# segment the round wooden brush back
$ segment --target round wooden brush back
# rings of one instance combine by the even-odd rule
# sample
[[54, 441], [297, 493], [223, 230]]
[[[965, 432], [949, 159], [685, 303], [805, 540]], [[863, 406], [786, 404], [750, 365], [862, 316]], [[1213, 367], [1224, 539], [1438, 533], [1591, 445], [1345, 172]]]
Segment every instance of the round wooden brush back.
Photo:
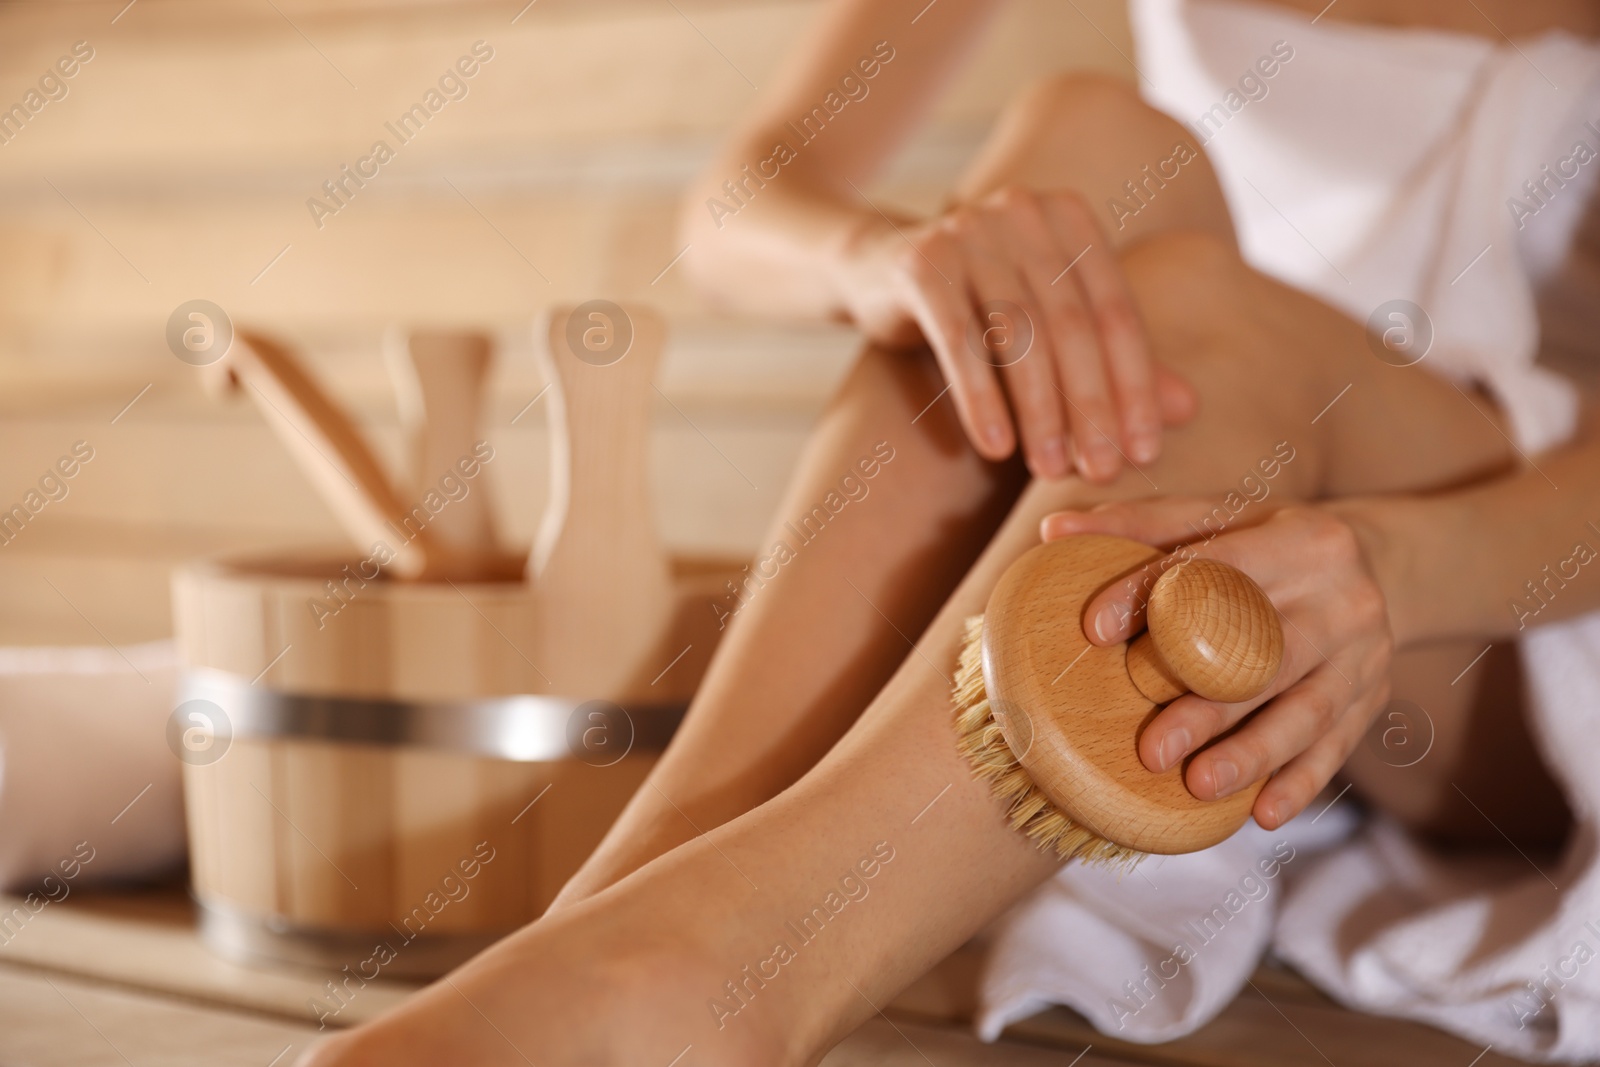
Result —
[[1090, 645], [1084, 634], [1083, 607], [1096, 593], [1163, 554], [1144, 544], [1108, 536], [1077, 536], [1042, 544], [1020, 558], [1003, 574], [986, 608], [983, 631], [983, 674], [990, 705], [1007, 742], [1036, 785], [1071, 819], [1109, 842], [1145, 853], [1172, 854], [1201, 850], [1225, 839], [1246, 822], [1263, 781], [1214, 802], [1195, 799], [1182, 781], [1187, 760], [1159, 775], [1148, 770], [1138, 758], [1138, 737], [1162, 704], [1187, 691], [1229, 702], [1249, 699], [1269, 686], [1280, 666], [1283, 640], [1275, 609], [1252, 581], [1233, 568], [1208, 560], [1191, 560], [1169, 569], [1151, 588], [1148, 615], [1151, 631], [1133, 642], [1103, 648]]

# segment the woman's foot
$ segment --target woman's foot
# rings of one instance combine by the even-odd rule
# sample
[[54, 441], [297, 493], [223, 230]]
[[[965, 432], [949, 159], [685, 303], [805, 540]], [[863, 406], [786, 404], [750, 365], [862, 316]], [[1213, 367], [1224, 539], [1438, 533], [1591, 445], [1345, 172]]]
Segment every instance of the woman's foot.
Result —
[[300, 1067], [396, 1067], [455, 1063], [486, 1067], [566, 1067], [570, 1065], [777, 1065], [812, 1060], [810, 1053], [796, 1053], [783, 1035], [796, 1032], [785, 1024], [793, 1021], [776, 997], [766, 998], [765, 1011], [713, 1012], [712, 1002], [730, 1003], [726, 982], [742, 980], [738, 964], [717, 961], [718, 951], [659, 891], [651, 893], [635, 877], [630, 883], [523, 928], [378, 1019], [319, 1044], [300, 1062]]

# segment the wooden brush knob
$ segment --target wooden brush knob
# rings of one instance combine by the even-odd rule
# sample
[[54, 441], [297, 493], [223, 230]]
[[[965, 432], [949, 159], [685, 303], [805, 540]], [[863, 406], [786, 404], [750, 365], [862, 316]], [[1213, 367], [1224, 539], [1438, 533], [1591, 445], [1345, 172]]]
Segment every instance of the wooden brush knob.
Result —
[[[1225, 580], [1195, 560], [1173, 569], [1155, 584], [1149, 617], [1159, 658], [1129, 654], [1129, 646], [1093, 647], [1085, 638], [1082, 619], [1086, 603], [1109, 584], [1162, 557], [1157, 549], [1121, 538], [1085, 534], [1049, 542], [1027, 552], [1003, 572], [987, 604], [982, 630], [982, 672], [991, 710], [1007, 744], [1034, 783], [1066, 818], [1107, 841], [1139, 852], [1169, 854], [1197, 851], [1222, 841], [1245, 824], [1263, 780], [1219, 800], [1202, 801], [1187, 791], [1182, 763], [1162, 773], [1150, 772], [1138, 758], [1138, 738], [1161, 702], [1140, 692], [1129, 671], [1157, 665], [1186, 691], [1193, 680], [1197, 691], [1233, 693], [1240, 690], [1213, 688], [1214, 680], [1268, 684], [1276, 671], [1282, 640], [1274, 610], [1242, 574]], [[1174, 662], [1182, 668], [1182, 678], [1167, 665]]]
[[1276, 610], [1258, 586], [1240, 570], [1212, 559], [1189, 559], [1173, 566], [1153, 585], [1147, 608], [1148, 631], [1129, 646], [1126, 669], [1137, 688], [1150, 700], [1162, 705], [1189, 691], [1206, 699], [1226, 703], [1250, 700], [1265, 690], [1277, 675], [1283, 656], [1283, 635]]

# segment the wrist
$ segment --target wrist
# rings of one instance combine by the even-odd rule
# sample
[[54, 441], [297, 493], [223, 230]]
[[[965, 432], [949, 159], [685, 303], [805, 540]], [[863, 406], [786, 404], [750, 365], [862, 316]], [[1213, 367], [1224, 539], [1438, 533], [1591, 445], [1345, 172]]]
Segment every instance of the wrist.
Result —
[[870, 334], [880, 333], [881, 323], [897, 306], [891, 278], [897, 251], [908, 246], [903, 235], [904, 228], [917, 225], [914, 220], [904, 219], [893, 222], [873, 210], [854, 215], [826, 245], [825, 269], [837, 311]]
[[1327, 503], [1326, 507], [1348, 525], [1355, 534], [1370, 573], [1384, 595], [1392, 635], [1398, 648], [1426, 638], [1428, 631], [1423, 602], [1415, 595], [1419, 571], [1416, 502], [1407, 498], [1358, 498]]

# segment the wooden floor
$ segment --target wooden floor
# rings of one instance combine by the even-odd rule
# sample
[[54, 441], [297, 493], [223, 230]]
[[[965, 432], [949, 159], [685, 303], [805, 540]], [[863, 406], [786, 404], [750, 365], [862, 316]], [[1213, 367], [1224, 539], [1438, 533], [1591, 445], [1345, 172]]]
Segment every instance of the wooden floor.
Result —
[[[0, 1063], [10, 1067], [177, 1067], [286, 1067], [319, 1035], [310, 1001], [326, 976], [305, 969], [240, 967], [209, 954], [195, 934], [193, 907], [179, 886], [133, 893], [80, 892], [43, 910], [0, 949]], [[1417, 1024], [1363, 1016], [1340, 1009], [1285, 969], [1264, 966], [1222, 1016], [1192, 1037], [1160, 1046], [1136, 1046], [1099, 1035], [1072, 1011], [1054, 1009], [1014, 1025], [996, 1045], [984, 1045], [971, 1034], [970, 1017], [979, 956], [963, 950], [909, 989], [879, 1017], [864, 1025], [825, 1060], [828, 1067], [864, 1065], [970, 1067], [1137, 1065], [1179, 1067], [1488, 1067], [1515, 1062]], [[358, 1023], [399, 1002], [413, 987], [398, 982], [374, 982], [352, 1000], [340, 1020]], [[16, 903], [0, 896], [0, 910]]]

